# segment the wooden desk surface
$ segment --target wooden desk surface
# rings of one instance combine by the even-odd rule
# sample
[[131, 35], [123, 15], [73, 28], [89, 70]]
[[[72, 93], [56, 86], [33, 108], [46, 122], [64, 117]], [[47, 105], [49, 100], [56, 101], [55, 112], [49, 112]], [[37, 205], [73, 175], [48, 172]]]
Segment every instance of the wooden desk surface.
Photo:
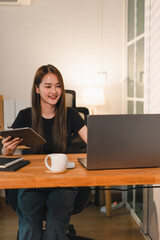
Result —
[[68, 154], [69, 161], [73, 161], [76, 165], [74, 169], [71, 169], [66, 172], [62, 174], [47, 173], [46, 168], [44, 162], [45, 155], [25, 155], [23, 158], [32, 162], [28, 165], [15, 172], [0, 172], [0, 189], [19, 188], [30, 188], [53, 187], [58, 187], [81, 186], [106, 186], [121, 185], [129, 185], [152, 184], [156, 184], [160, 183], [160, 168], [152, 168], [130, 169], [103, 170], [90, 171], [85, 169], [77, 160], [78, 157], [85, 157], [85, 154]]

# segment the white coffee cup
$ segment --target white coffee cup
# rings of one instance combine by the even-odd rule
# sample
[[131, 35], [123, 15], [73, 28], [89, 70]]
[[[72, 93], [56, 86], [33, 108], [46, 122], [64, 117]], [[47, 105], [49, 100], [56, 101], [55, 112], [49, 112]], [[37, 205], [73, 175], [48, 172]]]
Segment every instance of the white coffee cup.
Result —
[[[50, 154], [46, 156], [45, 160], [45, 164], [48, 169], [54, 172], [62, 172], [66, 170], [68, 161], [67, 155], [58, 153], [56, 154]], [[48, 162], [48, 161], [50, 158], [50, 166]]]

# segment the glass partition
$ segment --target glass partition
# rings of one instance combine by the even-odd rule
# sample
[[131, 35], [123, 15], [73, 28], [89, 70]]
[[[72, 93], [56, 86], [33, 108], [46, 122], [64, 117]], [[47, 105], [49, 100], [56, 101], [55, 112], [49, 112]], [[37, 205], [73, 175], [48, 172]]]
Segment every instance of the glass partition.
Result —
[[132, 43], [132, 45], [128, 47], [128, 62], [127, 66], [128, 70], [127, 74], [128, 78], [126, 79], [128, 79], [127, 84], [128, 82], [127, 87], [127, 91], [128, 89], [127, 93], [128, 97], [133, 97], [134, 95], [134, 46]]
[[139, 101], [137, 101], [136, 104], [136, 114], [143, 114], [144, 112], [144, 103]]
[[127, 113], [129, 114], [133, 114], [134, 112], [134, 102], [132, 101], [128, 101], [127, 104]]
[[[143, 221], [143, 189], [135, 189], [135, 212], [137, 216], [138, 216], [142, 223]], [[143, 185], [139, 185], [138, 187], [139, 187]]]
[[128, 0], [128, 17], [129, 15], [128, 20], [128, 41], [132, 40], [134, 37], [134, 10], [135, 0]]
[[144, 38], [143, 38], [139, 40], [138, 40], [136, 44], [136, 51], [137, 49], [136, 54], [136, 97], [139, 98], [143, 98], [144, 96]]
[[139, 35], [144, 33], [144, 0], [137, 0], [137, 22], [136, 35], [139, 36]]

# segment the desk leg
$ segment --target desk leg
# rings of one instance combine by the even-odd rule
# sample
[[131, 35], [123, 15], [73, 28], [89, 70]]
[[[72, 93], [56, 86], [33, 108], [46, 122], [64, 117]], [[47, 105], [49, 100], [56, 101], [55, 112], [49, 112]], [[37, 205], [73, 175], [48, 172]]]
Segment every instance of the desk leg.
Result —
[[[105, 190], [105, 198], [106, 212], [106, 217], [111, 217], [112, 215], [112, 206], [111, 195], [111, 191], [109, 190]], [[109, 186], [105, 186], [107, 188], [111, 188]]]

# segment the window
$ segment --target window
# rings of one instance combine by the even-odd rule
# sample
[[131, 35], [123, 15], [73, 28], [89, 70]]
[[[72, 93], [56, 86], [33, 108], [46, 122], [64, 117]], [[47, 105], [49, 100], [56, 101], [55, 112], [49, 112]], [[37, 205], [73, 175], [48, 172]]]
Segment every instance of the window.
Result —
[[143, 112], [144, 106], [143, 108], [144, 102], [144, 0], [128, 0], [128, 26], [127, 49], [127, 113], [132, 114], [142, 114]]
[[[144, 114], [144, 43], [145, 39], [144, 26], [145, 22], [144, 21], [144, 10], [145, 0], [128, 0], [127, 3], [128, 12], [127, 37], [127, 41], [126, 45], [127, 49], [127, 101], [127, 107], [126, 112], [129, 114]], [[127, 200], [130, 207], [138, 217], [142, 223], [143, 221], [143, 192], [142, 188], [137, 190], [132, 190], [128, 191], [127, 196]]]

